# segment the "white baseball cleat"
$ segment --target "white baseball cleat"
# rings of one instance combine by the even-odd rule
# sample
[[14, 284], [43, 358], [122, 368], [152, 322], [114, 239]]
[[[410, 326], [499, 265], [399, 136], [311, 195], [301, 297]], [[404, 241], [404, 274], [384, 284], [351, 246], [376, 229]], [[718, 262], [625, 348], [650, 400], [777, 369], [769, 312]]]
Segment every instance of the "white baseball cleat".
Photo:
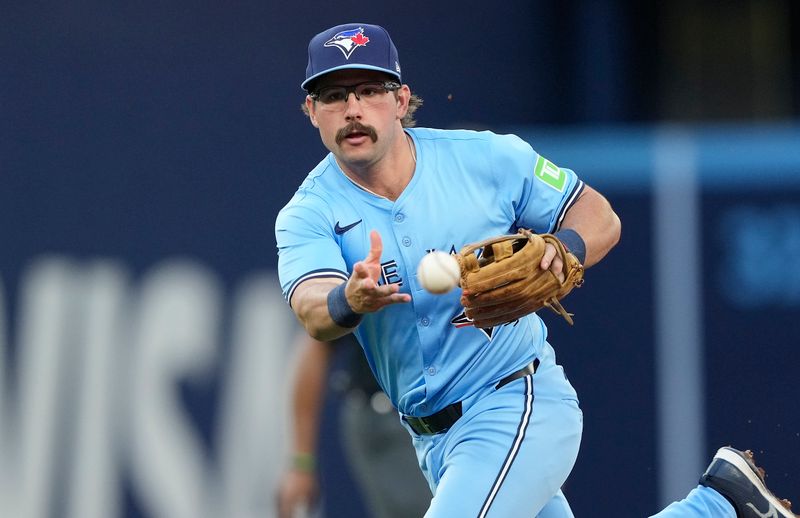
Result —
[[798, 518], [791, 510], [791, 502], [784, 499], [779, 499], [765, 486], [765, 472], [755, 464], [752, 452], [748, 450], [743, 452], [730, 447], [722, 447], [717, 452], [709, 467], [700, 479], [700, 484], [715, 490], [728, 499], [734, 507], [739, 518]]

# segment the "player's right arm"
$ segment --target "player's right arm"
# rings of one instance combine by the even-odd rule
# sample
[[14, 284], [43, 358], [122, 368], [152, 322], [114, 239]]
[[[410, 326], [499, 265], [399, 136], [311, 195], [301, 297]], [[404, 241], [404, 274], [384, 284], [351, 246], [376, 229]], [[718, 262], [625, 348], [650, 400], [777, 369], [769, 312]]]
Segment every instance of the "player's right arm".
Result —
[[380, 259], [382, 252], [382, 241], [377, 231], [371, 231], [370, 236], [370, 251], [365, 259], [354, 264], [352, 273], [346, 283], [343, 292], [331, 293], [342, 284], [337, 278], [319, 278], [306, 280], [295, 288], [290, 304], [297, 317], [308, 333], [317, 340], [328, 341], [342, 336], [352, 331], [356, 326], [341, 326], [334, 317], [345, 311], [360, 315], [377, 311], [386, 305], [409, 302], [411, 298], [409, 294], [398, 293], [400, 288], [397, 284], [379, 284], [381, 272]]

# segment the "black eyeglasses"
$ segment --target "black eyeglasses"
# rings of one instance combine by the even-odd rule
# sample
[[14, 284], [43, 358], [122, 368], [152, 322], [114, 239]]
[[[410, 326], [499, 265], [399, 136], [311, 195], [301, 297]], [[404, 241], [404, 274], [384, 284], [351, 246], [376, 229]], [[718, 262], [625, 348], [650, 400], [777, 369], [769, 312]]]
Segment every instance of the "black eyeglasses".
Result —
[[372, 81], [349, 86], [338, 86], [336, 85], [323, 87], [309, 94], [312, 99], [321, 103], [322, 106], [328, 109], [339, 109], [344, 107], [351, 92], [355, 95], [356, 99], [367, 104], [374, 104], [380, 101], [384, 95], [390, 91], [396, 91], [402, 87], [399, 83], [391, 81]]

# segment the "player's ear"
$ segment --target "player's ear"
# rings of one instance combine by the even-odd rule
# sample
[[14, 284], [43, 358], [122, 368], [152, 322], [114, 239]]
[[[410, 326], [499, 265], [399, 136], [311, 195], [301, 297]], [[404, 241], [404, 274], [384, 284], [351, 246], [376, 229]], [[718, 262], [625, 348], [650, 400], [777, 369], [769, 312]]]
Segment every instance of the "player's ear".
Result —
[[316, 119], [315, 112], [315, 104], [312, 98], [307, 95], [305, 100], [304, 111], [308, 115], [312, 124], [315, 128], [319, 128], [319, 125]]
[[402, 119], [406, 114], [408, 110], [411, 94], [410, 88], [405, 84], [403, 84], [400, 89], [396, 91], [397, 105], [397, 118]]

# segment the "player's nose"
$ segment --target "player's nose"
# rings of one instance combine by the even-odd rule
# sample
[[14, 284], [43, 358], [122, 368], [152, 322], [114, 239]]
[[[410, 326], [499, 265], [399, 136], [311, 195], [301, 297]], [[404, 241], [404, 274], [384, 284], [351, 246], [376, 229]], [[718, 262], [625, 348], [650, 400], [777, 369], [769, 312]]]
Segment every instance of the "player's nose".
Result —
[[345, 114], [346, 118], [351, 119], [356, 118], [360, 118], [362, 113], [360, 101], [356, 97], [355, 92], [348, 92], [348, 96], [345, 100]]

